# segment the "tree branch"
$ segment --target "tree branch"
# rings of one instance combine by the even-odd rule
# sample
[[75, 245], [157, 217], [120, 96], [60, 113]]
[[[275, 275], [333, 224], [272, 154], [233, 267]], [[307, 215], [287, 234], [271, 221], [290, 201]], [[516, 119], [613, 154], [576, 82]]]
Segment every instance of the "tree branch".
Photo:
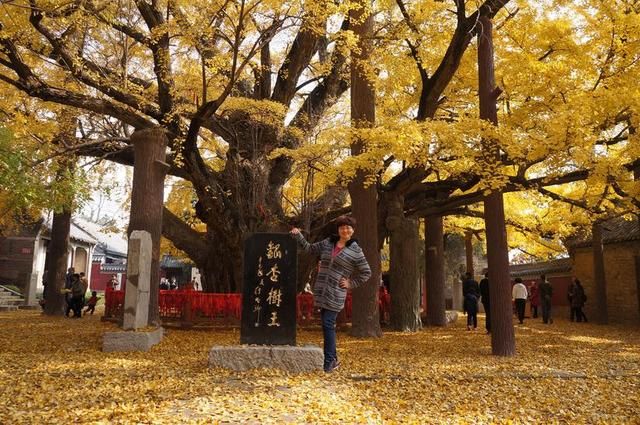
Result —
[[101, 22], [124, 34], [143, 45], [150, 48], [153, 42], [143, 33], [134, 28], [116, 21], [107, 18], [98, 10], [93, 1], [90, 0], [85, 2], [85, 6], [88, 11], [92, 12], [95, 17]]
[[[90, 73], [84, 71], [82, 62], [78, 62], [61, 39], [53, 34], [52, 31], [42, 24], [43, 15], [39, 12], [32, 11], [30, 18], [30, 22], [35, 29], [47, 39], [53, 49], [52, 58], [57, 59], [58, 63], [69, 71], [71, 75], [81, 82], [91, 87], [96, 89], [117, 101], [136, 109], [157, 120], [161, 118], [160, 112], [155, 106], [146, 104], [144, 99], [122, 92], [107, 84], [101, 83], [99, 79], [93, 78]], [[90, 67], [95, 71], [99, 70], [99, 66], [93, 65]], [[80, 58], [86, 64], [91, 64], [91, 62]], [[32, 1], [32, 8], [36, 3]]]
[[317, 48], [320, 37], [315, 31], [308, 29], [303, 25], [299, 31], [279, 71], [273, 91], [271, 99], [288, 106], [294, 95], [298, 80], [303, 71], [308, 65]]
[[[151, 48], [154, 60], [154, 71], [158, 85], [158, 103], [160, 107], [160, 111], [163, 117], [169, 117], [174, 107], [174, 99], [171, 90], [174, 85], [172, 74], [169, 47], [169, 35], [166, 29], [161, 36], [153, 38], [149, 47]], [[136, 5], [151, 32], [157, 31], [165, 22], [164, 16], [156, 7], [156, 1], [150, 4], [143, 0], [135, 0]], [[169, 118], [171, 129], [175, 134], [179, 134], [177, 117]]]
[[186, 223], [165, 207], [163, 210], [162, 225], [162, 235], [171, 241], [175, 247], [183, 251], [197, 264], [205, 263], [209, 249], [205, 234], [195, 231]]

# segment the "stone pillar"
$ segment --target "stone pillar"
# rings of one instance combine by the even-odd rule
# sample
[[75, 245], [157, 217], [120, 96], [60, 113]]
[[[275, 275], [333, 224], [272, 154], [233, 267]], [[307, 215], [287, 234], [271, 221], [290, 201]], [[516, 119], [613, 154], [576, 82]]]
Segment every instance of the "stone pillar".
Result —
[[33, 252], [31, 273], [27, 278], [24, 294], [24, 306], [36, 306], [37, 302], [36, 295], [39, 283], [42, 275], [39, 271], [40, 258], [42, 254], [40, 250], [40, 236], [41, 230], [39, 230], [38, 235], [34, 240], [32, 251]]
[[452, 299], [452, 309], [456, 311], [462, 311], [463, 304], [462, 295], [462, 283], [460, 279], [456, 277], [454, 280], [452, 287], [453, 287], [452, 292], [453, 290]]
[[146, 327], [148, 322], [149, 302], [149, 295], [151, 272], [152, 244], [151, 236], [149, 232], [136, 230], [132, 232], [129, 238], [127, 268], [127, 276], [124, 306], [123, 329], [128, 330], [134, 330]]
[[34, 273], [30, 273], [27, 277], [26, 286], [24, 292], [24, 306], [37, 306], [36, 295], [36, 291], [39, 279], [40, 279], [40, 273], [36, 272]]
[[89, 283], [89, 290], [93, 290], [95, 286], [92, 283], [92, 266], [93, 262], [92, 260], [93, 254], [95, 247], [91, 245], [88, 250], [86, 272], [85, 272], [87, 280]]

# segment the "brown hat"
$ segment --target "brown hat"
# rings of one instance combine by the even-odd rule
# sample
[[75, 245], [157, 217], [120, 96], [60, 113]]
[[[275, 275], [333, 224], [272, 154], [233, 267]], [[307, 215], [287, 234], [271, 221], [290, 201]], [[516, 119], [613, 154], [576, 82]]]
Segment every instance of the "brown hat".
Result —
[[337, 217], [335, 221], [336, 229], [338, 229], [342, 226], [344, 225], [348, 225], [355, 229], [356, 225], [356, 219], [350, 216], [342, 215], [338, 217]]

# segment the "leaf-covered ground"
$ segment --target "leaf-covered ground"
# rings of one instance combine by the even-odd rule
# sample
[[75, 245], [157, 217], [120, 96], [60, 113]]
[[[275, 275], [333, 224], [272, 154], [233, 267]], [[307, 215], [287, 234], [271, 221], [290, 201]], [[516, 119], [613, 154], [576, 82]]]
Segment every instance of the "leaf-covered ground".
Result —
[[[0, 424], [108, 423], [478, 423], [640, 423], [640, 329], [572, 323], [558, 319], [552, 326], [528, 319], [524, 325], [516, 325], [517, 356], [507, 359], [490, 356], [490, 338], [479, 329], [469, 333], [462, 325], [463, 318], [447, 329], [426, 329], [416, 334], [387, 333], [379, 340], [359, 340], [339, 332], [338, 345], [342, 368], [333, 374], [315, 373], [293, 376], [274, 370], [258, 370], [241, 373], [207, 367], [208, 350], [214, 345], [238, 344], [238, 330], [168, 330], [162, 342], [147, 353], [101, 353], [102, 334], [117, 327], [94, 316], [78, 320], [45, 317], [36, 311], [0, 312]], [[303, 330], [298, 333], [299, 344], [321, 344], [321, 330]]]

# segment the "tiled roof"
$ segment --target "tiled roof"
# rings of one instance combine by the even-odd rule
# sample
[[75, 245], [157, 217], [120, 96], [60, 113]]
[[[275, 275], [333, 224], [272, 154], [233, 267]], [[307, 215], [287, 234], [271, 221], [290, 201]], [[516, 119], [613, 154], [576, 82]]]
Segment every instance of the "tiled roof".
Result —
[[605, 243], [628, 241], [640, 239], [640, 230], [637, 216], [631, 219], [617, 218], [606, 222], [603, 226], [603, 239]]
[[128, 243], [126, 238], [123, 233], [105, 232], [103, 226], [90, 222], [81, 218], [74, 218], [74, 222], [76, 222], [86, 230], [86, 232], [94, 236], [99, 242], [98, 252], [123, 257], [127, 256]]
[[[640, 226], [636, 215], [629, 218], [619, 217], [606, 221], [603, 225], [603, 243], [606, 244], [631, 241], [640, 240]], [[568, 247], [587, 247], [592, 245], [592, 239], [590, 236], [587, 238], [581, 238], [577, 237], [569, 240], [564, 244]]]
[[[99, 242], [93, 236], [73, 221], [71, 222], [69, 238], [74, 241], [86, 243], [90, 245], [95, 245]], [[52, 221], [53, 219], [51, 214], [50, 214], [43, 218], [42, 224], [44, 228], [44, 233], [49, 237], [51, 233]]]
[[101, 272], [112, 273], [126, 273], [127, 269], [127, 264], [102, 264], [100, 268]]
[[548, 274], [566, 272], [571, 272], [571, 258], [563, 258], [549, 261], [524, 264], [510, 265], [510, 275], [512, 278], [519, 277], [538, 277], [542, 274]]

